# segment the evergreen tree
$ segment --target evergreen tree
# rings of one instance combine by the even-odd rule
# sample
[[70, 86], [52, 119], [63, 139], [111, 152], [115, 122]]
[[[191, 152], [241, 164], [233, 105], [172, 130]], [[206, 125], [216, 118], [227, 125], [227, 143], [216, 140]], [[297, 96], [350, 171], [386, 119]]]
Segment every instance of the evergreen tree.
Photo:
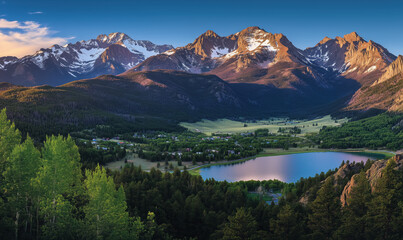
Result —
[[316, 198], [310, 207], [312, 212], [309, 216], [309, 227], [312, 231], [311, 239], [331, 239], [334, 232], [338, 227], [340, 215], [340, 201], [335, 191], [334, 186], [334, 177], [328, 177], [325, 181], [323, 185], [318, 192]]
[[274, 234], [275, 239], [280, 239], [285, 240], [289, 239], [292, 240], [299, 239], [302, 234], [302, 229], [300, 223], [297, 221], [299, 220], [296, 213], [293, 210], [290, 205], [286, 204], [280, 211], [277, 215], [277, 219], [272, 221], [270, 225], [271, 225], [271, 230]]
[[338, 237], [341, 239], [364, 239], [367, 227], [366, 221], [367, 221], [366, 215], [368, 210], [368, 204], [371, 200], [371, 190], [370, 185], [367, 179], [364, 171], [354, 177], [355, 186], [352, 187], [349, 198], [347, 200], [347, 205], [344, 207], [343, 212], [342, 222], [343, 222], [338, 231]]
[[394, 169], [396, 166], [396, 162], [391, 158], [382, 172], [382, 174], [375, 187], [374, 197], [372, 201], [370, 202], [367, 217], [369, 226], [368, 229], [368, 237], [374, 239], [402, 239], [399, 235], [401, 231], [401, 226], [397, 225], [398, 219], [401, 212], [399, 205], [398, 205], [401, 200], [401, 195], [402, 183], [401, 172]]
[[239, 208], [233, 216], [228, 217], [229, 222], [224, 225], [223, 232], [223, 240], [249, 240], [258, 238], [257, 228], [257, 224], [255, 220], [249, 211], [244, 208]]

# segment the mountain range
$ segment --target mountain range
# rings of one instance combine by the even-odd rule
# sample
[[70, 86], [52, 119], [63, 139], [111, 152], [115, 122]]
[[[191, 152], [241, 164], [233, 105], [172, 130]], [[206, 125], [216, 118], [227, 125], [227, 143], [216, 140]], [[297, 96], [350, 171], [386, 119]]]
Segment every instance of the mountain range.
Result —
[[149, 41], [139, 40], [134, 40], [124, 33], [112, 33], [108, 35], [100, 35], [95, 39], [67, 44], [63, 46], [55, 45], [49, 48], [39, 50], [35, 54], [23, 57], [19, 59], [15, 57], [0, 57], [0, 81], [26, 86], [36, 86], [45, 84], [55, 86], [76, 80], [94, 77], [105, 74], [118, 74], [123, 72], [143, 61], [149, 57], [166, 51], [173, 48], [171, 45], [157, 45]]
[[[326, 37], [313, 47], [303, 50], [296, 48], [284, 34], [274, 34], [257, 27], [249, 27], [237, 33], [222, 37], [210, 30], [202, 34], [192, 43], [176, 48], [169, 45], [156, 45], [148, 41], [137, 41], [120, 32], [99, 36], [95, 39], [40, 50], [33, 55], [21, 58], [9, 57], [0, 57], [0, 81], [8, 82], [0, 85], [0, 105], [11, 106], [14, 118], [34, 123], [52, 117], [59, 124], [75, 124], [79, 122], [103, 123], [110, 115], [131, 120], [145, 118], [179, 121], [232, 116], [259, 117], [270, 115], [298, 115], [302, 116], [331, 113], [338, 110], [360, 112], [372, 109], [395, 111], [403, 110], [402, 98], [403, 56], [396, 57], [378, 43], [365, 40], [355, 32], [333, 39]], [[63, 114], [57, 113], [62, 108]], [[37, 86], [45, 84], [51, 86]]]

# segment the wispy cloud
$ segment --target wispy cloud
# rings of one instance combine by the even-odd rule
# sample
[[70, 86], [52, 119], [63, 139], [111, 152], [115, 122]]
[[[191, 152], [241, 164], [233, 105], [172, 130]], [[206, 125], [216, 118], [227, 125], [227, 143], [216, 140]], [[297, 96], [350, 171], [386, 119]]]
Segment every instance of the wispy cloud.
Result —
[[40, 11], [36, 11], [34, 12], [28, 12], [28, 14], [33, 15], [43, 14], [44, 13]]
[[31, 21], [20, 22], [18, 21], [9, 21], [3, 18], [2, 20], [0, 17], [0, 52], [1, 56], [14, 56], [21, 57], [33, 53], [41, 48], [49, 47], [54, 44], [65, 44], [69, 38], [53, 37], [51, 32], [48, 27], [41, 26], [39, 23]]

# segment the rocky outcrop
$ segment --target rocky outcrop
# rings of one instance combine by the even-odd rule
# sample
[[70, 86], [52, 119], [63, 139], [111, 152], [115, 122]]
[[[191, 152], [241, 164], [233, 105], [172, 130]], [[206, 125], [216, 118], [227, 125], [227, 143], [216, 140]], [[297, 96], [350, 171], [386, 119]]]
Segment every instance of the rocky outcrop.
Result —
[[402, 55], [398, 55], [400, 56], [386, 68], [386, 71], [379, 80], [378, 80], [372, 85], [376, 85], [386, 81], [387, 80], [398, 75], [402, 75], [402, 79], [403, 77], [403, 57]]
[[[390, 160], [380, 160], [375, 162], [374, 162], [370, 169], [369, 168], [366, 172], [366, 177], [368, 180], [371, 187], [371, 188], [372, 193], [375, 189], [377, 182], [382, 176], [382, 170], [386, 167], [387, 163]], [[347, 204], [347, 199], [349, 198], [352, 188], [356, 185], [355, 180], [355, 176], [357, 175], [354, 175], [344, 188], [340, 198], [343, 207]], [[393, 159], [397, 164], [396, 169], [401, 169], [403, 165], [403, 155], [398, 154], [393, 157]]]
[[371, 109], [376, 109], [390, 111], [403, 111], [403, 56], [399, 56], [397, 59], [386, 68], [386, 72], [375, 82], [370, 86], [359, 89], [353, 96], [345, 110], [359, 110], [359, 111]]
[[362, 169], [363, 166], [361, 164], [349, 163], [350, 164], [345, 164], [341, 167], [338, 170], [333, 176], [335, 180], [335, 185], [336, 185], [338, 180], [341, 180], [354, 174], [358, 172]]
[[[337, 172], [332, 175], [334, 179], [334, 184], [335, 188], [339, 185], [340, 181], [344, 180], [352, 175], [353, 175], [359, 172], [363, 167], [361, 164], [357, 164], [353, 162], [354, 163], [351, 163], [345, 164], [338, 169]], [[300, 198], [299, 202], [304, 205], [308, 204], [309, 202], [310, 191], [308, 191]], [[321, 184], [325, 182], [325, 180], [321, 182]]]

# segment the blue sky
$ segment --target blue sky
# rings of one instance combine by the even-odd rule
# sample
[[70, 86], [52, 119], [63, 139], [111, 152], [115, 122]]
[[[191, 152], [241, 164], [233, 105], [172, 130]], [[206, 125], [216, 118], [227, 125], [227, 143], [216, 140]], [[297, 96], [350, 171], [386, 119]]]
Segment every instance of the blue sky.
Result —
[[[370, 0], [364, 1], [345, 0], [331, 1], [304, 0], [262, 1], [247, 0], [239, 1], [216, 0], [192, 1], [178, 0], [174, 1], [132, 0], [100, 0], [96, 1], [82, 0], [59, 1], [51, 0], [0, 0], [0, 18], [10, 21], [16, 21], [21, 24], [29, 20], [40, 25], [38, 28], [47, 28], [44, 45], [55, 39], [55, 43], [70, 42], [93, 38], [102, 33], [118, 32], [125, 32], [133, 38], [150, 40], [156, 43], [167, 43], [176, 46], [182, 46], [192, 41], [199, 35], [209, 29], [223, 36], [237, 32], [249, 26], [258, 26], [270, 32], [284, 34], [298, 47], [303, 49], [314, 45], [326, 36], [330, 37], [341, 36], [356, 30], [365, 40], [372, 40], [381, 44], [394, 54], [403, 54], [403, 20], [401, 16], [403, 8], [403, 0], [375, 1]], [[5, 34], [9, 29], [5, 29], [0, 27], [0, 33]], [[19, 30], [24, 31], [26, 27]]]

